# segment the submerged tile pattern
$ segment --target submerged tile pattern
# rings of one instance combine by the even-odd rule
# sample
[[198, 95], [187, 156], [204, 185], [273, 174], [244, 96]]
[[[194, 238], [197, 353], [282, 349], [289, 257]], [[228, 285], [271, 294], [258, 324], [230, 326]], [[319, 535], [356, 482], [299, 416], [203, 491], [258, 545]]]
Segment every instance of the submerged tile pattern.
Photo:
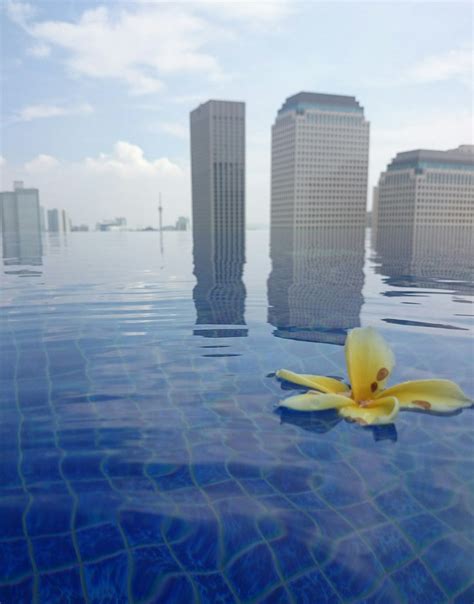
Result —
[[[185, 296], [171, 299], [152, 281], [122, 290], [86, 283], [78, 290], [10, 278], [1, 317], [0, 458], [0, 603], [202, 602], [333, 603], [345, 602], [468, 603], [473, 599], [474, 518], [472, 497], [474, 477], [474, 439], [472, 410], [446, 419], [413, 412], [400, 415], [396, 428], [363, 429], [326, 415], [273, 412], [282, 389], [268, 373], [280, 366], [332, 375], [345, 375], [341, 347], [273, 338], [266, 324], [249, 321], [249, 337], [210, 339], [193, 335], [193, 305]], [[441, 340], [431, 333], [390, 330], [400, 367], [394, 380], [437, 374], [454, 378], [472, 394], [468, 338], [445, 336]], [[214, 345], [221, 356], [208, 356]]]

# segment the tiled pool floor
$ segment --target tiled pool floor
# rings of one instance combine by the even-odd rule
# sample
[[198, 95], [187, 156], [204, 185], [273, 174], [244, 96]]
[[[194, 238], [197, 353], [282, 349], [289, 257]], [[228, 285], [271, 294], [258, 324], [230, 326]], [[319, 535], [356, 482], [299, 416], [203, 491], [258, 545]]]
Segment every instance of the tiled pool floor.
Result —
[[[343, 348], [331, 343], [275, 337], [275, 327], [266, 323], [266, 260], [259, 260], [257, 236], [249, 235], [244, 336], [231, 326], [196, 324], [189, 236], [171, 233], [162, 257], [152, 234], [74, 234], [56, 248], [51, 241], [36, 278], [11, 270], [2, 276], [0, 426], [0, 603], [236, 602], [307, 603], [341, 602], [472, 603], [474, 599], [473, 411], [469, 409], [450, 418], [403, 412], [394, 426], [367, 430], [325, 414], [276, 413], [275, 403], [286, 393], [270, 373], [280, 367], [326, 375], [345, 376]], [[472, 333], [466, 319], [469, 297], [465, 291], [412, 284], [408, 287], [387, 283], [367, 261], [360, 321], [378, 326], [393, 346], [398, 362], [393, 381], [433, 376], [455, 379], [472, 396]], [[426, 322], [455, 326], [457, 330], [392, 323], [386, 319], [420, 321], [424, 311]], [[425, 307], [401, 306], [411, 291]]]

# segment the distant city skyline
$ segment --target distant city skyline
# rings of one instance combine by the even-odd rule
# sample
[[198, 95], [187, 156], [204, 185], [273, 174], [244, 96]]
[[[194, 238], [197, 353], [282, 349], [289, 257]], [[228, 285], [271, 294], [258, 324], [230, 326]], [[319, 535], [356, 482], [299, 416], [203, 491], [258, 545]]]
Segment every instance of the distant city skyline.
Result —
[[164, 223], [172, 223], [181, 215], [190, 215], [191, 201], [188, 114], [193, 107], [209, 98], [242, 100], [247, 104], [248, 136], [247, 223], [269, 223], [270, 173], [270, 125], [282, 99], [302, 89], [356, 96], [365, 107], [367, 119], [371, 122], [370, 189], [377, 183], [379, 174], [399, 151], [421, 148], [448, 149], [466, 143], [472, 124], [472, 5], [460, 3], [299, 3], [287, 1], [244, 3], [122, 3], [118, 4], [42, 3], [31, 4], [9, 1], [2, 8], [4, 88], [3, 105], [2, 190], [13, 180], [21, 179], [40, 189], [45, 208], [64, 207], [74, 224], [86, 222], [92, 225], [108, 216], [126, 216], [130, 226], [157, 226], [156, 204], [159, 190], [163, 191]]

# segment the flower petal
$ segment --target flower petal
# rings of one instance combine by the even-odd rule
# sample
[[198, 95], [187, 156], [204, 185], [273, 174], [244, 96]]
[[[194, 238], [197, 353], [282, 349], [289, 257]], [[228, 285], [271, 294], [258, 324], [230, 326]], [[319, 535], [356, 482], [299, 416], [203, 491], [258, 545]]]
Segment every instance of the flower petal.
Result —
[[399, 411], [400, 406], [397, 398], [391, 396], [369, 401], [363, 406], [354, 403], [339, 410], [340, 415], [346, 418], [351, 419], [363, 425], [371, 425], [388, 424], [393, 423]]
[[321, 411], [329, 409], [339, 409], [348, 405], [352, 405], [355, 403], [348, 397], [336, 394], [317, 394], [307, 393], [290, 397], [280, 402], [279, 406], [301, 411]]
[[392, 351], [381, 335], [374, 328], [369, 327], [365, 328], [356, 328], [350, 331], [347, 337], [345, 345], [346, 361], [354, 400], [371, 400], [376, 394], [382, 390], [395, 364], [395, 359]]
[[389, 396], [394, 396], [398, 398], [401, 408], [410, 408], [431, 410], [435, 412], [451, 412], [458, 409], [471, 406], [472, 402], [455, 383], [449, 380], [437, 379], [430, 379], [428, 380], [421, 380], [404, 382], [394, 386], [382, 392], [380, 396], [384, 397]]
[[276, 376], [281, 379], [300, 385], [326, 393], [336, 393], [349, 391], [348, 386], [342, 382], [336, 379], [323, 376], [310, 375], [304, 374], [298, 374], [288, 370], [282, 369], [276, 372]]

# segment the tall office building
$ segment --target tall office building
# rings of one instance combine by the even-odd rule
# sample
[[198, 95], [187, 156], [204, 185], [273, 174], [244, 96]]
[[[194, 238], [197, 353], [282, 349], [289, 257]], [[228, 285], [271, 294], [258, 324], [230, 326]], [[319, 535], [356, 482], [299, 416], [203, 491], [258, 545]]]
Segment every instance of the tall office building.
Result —
[[364, 116], [364, 110], [354, 97], [302, 92], [288, 98], [279, 111], [272, 132], [271, 223], [271, 249], [272, 271], [268, 282], [269, 322], [276, 327], [275, 336], [288, 338], [337, 343], [343, 343], [348, 329], [358, 326], [362, 299], [364, 248], [366, 217], [369, 135], [369, 125]]
[[[245, 288], [242, 279], [245, 256], [245, 104], [241, 102], [209, 100], [190, 113], [193, 225], [193, 243], [194, 273], [198, 281], [193, 293], [197, 315], [196, 324], [200, 327], [194, 332], [199, 335], [218, 336], [246, 335], [247, 330], [240, 326], [244, 325]], [[219, 328], [206, 330], [203, 325], [219, 325]]]
[[14, 191], [0, 192], [0, 211], [2, 215], [2, 239], [4, 264], [40, 264], [42, 256], [41, 225], [39, 198], [38, 189], [24, 187], [22, 182], [16, 181], [14, 185]]
[[366, 216], [369, 141], [369, 123], [365, 118], [363, 109], [355, 97], [305, 92], [288, 97], [278, 113], [272, 131], [271, 218], [272, 229], [283, 227], [301, 227], [307, 232], [316, 227], [365, 226]]
[[385, 255], [403, 252], [416, 257], [431, 253], [436, 248], [440, 253], [445, 247], [451, 255], [456, 246], [461, 253], [473, 248], [474, 206], [474, 145], [463, 145], [455, 149], [446, 151], [426, 150], [416, 150], [398, 153], [381, 175], [378, 184], [377, 217], [375, 228], [376, 249]]

